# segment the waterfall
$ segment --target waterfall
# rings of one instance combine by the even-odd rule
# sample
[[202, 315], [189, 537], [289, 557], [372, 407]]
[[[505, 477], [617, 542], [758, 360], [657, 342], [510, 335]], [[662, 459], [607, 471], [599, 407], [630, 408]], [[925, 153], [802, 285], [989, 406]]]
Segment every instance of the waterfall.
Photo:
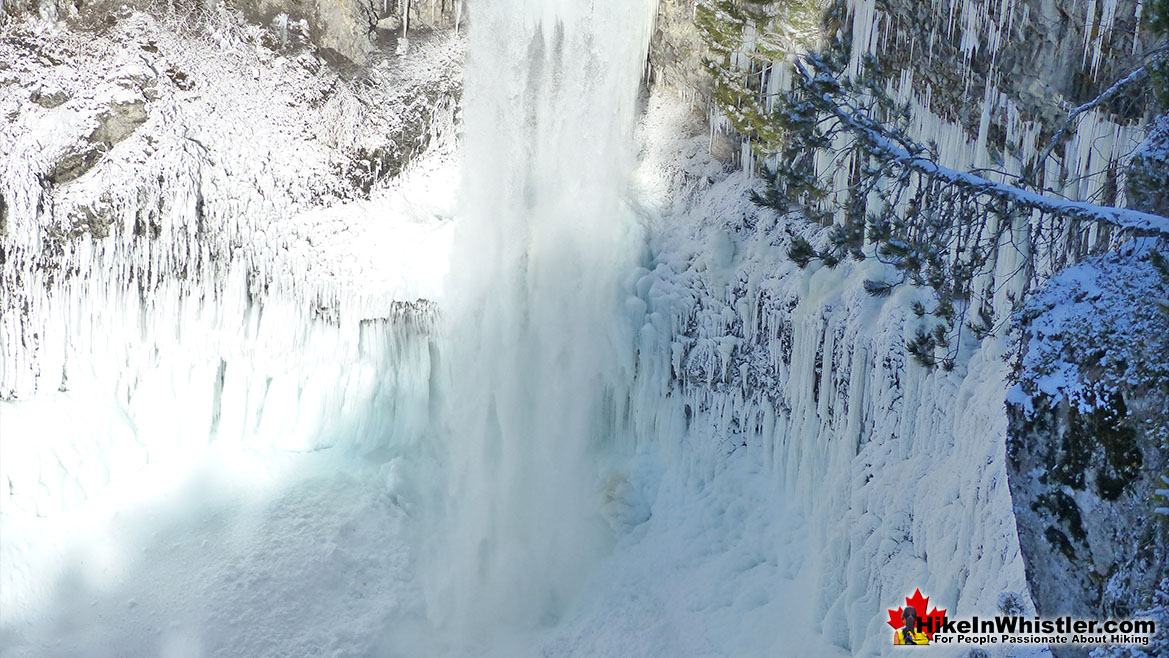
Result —
[[615, 434], [614, 391], [634, 340], [619, 322], [622, 278], [634, 267], [643, 240], [637, 221], [624, 199], [635, 156], [631, 149], [638, 91], [655, 7], [651, 1], [501, 0], [473, 6], [465, 97], [465, 174], [462, 218], [454, 241], [446, 307], [449, 358], [440, 431], [445, 437], [446, 500], [428, 573], [431, 609], [438, 622], [471, 634], [501, 622], [523, 627], [553, 622], [589, 564], [604, 551], [608, 531], [600, 515], [602, 497], [599, 470]]

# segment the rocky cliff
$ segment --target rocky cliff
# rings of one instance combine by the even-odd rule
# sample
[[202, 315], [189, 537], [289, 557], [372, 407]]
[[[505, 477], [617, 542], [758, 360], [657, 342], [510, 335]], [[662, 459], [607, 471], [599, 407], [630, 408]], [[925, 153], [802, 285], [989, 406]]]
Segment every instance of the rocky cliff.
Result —
[[[61, 513], [143, 466], [212, 441], [249, 437], [288, 449], [309, 450], [346, 441], [376, 451], [386, 437], [411, 425], [405, 417], [415, 403], [424, 407], [428, 365], [433, 294], [445, 268], [449, 189], [455, 182], [444, 177], [457, 135], [463, 41], [451, 31], [411, 30], [409, 47], [368, 50], [365, 64], [341, 60], [296, 24], [255, 24], [235, 10], [117, 6], [96, 26], [84, 5], [74, 17], [13, 14], [0, 28], [0, 287], [0, 402], [5, 426], [0, 465], [6, 519], [29, 519]], [[395, 409], [392, 427], [370, 421], [370, 409]]]
[[[1112, 254], [1068, 269], [1045, 284], [1022, 314], [1023, 347], [1016, 384], [1008, 400], [1008, 458], [1012, 496], [1032, 593], [1039, 611], [1048, 616], [1128, 618], [1154, 607], [1156, 591], [1169, 570], [1169, 517], [1157, 513], [1162, 477], [1169, 468], [1169, 315], [1157, 302], [1169, 285], [1169, 272], [1157, 271], [1157, 252]], [[1057, 655], [1086, 655], [1087, 651], [1057, 649]]]
[[189, 19], [227, 9], [238, 11], [252, 23], [266, 27], [265, 46], [281, 50], [312, 44], [333, 61], [362, 65], [377, 59], [379, 53], [388, 49], [392, 52], [407, 43], [411, 34], [418, 35], [437, 29], [456, 27], [462, 18], [464, 0], [244, 0], [237, 2], [199, 1], [115, 3], [102, 0], [79, 2], [56, 0], [3, 0], [0, 4], [0, 24], [31, 14], [53, 22], [61, 21], [73, 27], [100, 31], [116, 24], [118, 13], [131, 6], [155, 14], [174, 13]]
[[[864, 639], [878, 627], [867, 614], [921, 580], [958, 614], [1030, 609], [1029, 590], [1039, 614], [1100, 618], [1135, 614], [1155, 607], [1166, 553], [1165, 518], [1155, 513], [1165, 462], [1164, 313], [1150, 300], [1164, 296], [1165, 284], [1132, 241], [1086, 226], [1058, 228], [1064, 238], [1041, 240], [1024, 253], [1008, 245], [989, 279], [994, 332], [980, 340], [965, 340], [952, 373], [923, 372], [905, 356], [925, 298], [907, 290], [876, 300], [860, 292], [860, 280], [892, 277], [871, 258], [840, 273], [814, 267], [802, 275], [787, 263], [793, 233], [822, 246], [829, 238], [801, 220], [761, 218], [747, 206], [699, 200], [714, 225], [694, 228], [709, 253], [678, 254], [676, 238], [662, 238], [674, 260], [653, 271], [671, 282], [673, 294], [690, 300], [672, 323], [673, 381], [670, 388], [687, 399], [686, 418], [712, 424], [728, 452], [758, 444], [810, 498], [810, 513], [863, 530], [864, 539], [847, 538], [826, 525], [820, 546], [826, 555], [817, 610], [842, 646], [864, 653], [877, 651]], [[1137, 85], [1067, 119], [1165, 46], [1147, 28], [1136, 2], [850, 2], [810, 4], [703, 0], [662, 3], [650, 56], [655, 77], [706, 113], [710, 128], [739, 144], [728, 159], [750, 170], [776, 156], [775, 101], [791, 83], [791, 54], [825, 48], [833, 34], [844, 38], [851, 75], [872, 77], [912, 114], [910, 137], [935, 146], [941, 164], [1016, 181], [1055, 139], [1040, 180], [1054, 195], [1163, 212], [1169, 191], [1164, 163], [1164, 108], [1150, 84]], [[965, 523], [935, 525], [939, 519], [981, 519], [973, 545]], [[996, 515], [995, 504], [1013, 504], [1015, 515]], [[1021, 222], [1033, 236], [1051, 227]], [[1049, 388], [1055, 375], [1067, 378], [1067, 388]], [[740, 180], [738, 193], [763, 184]], [[1057, 274], [1086, 257], [1093, 262]], [[1022, 363], [1014, 376], [1002, 363]], [[1009, 405], [1005, 393], [1018, 380]]]
[[[777, 3], [730, 0], [663, 1], [659, 9], [658, 32], [650, 54], [653, 70], [711, 115], [713, 125], [743, 142], [747, 167], [774, 155], [780, 138], [770, 119], [781, 91], [791, 86], [790, 55], [823, 49], [834, 35], [842, 38], [849, 52], [852, 75], [873, 75], [899, 103], [909, 104], [915, 118], [913, 136], [923, 143], [937, 143], [943, 164], [960, 168], [983, 168], [1017, 175], [1028, 170], [1076, 106], [1089, 102], [1161, 49], [1164, 41], [1140, 23], [1141, 4], [1131, 0], [1103, 2], [959, 2], [931, 3], [858, 1]], [[1129, 89], [1079, 118], [1054, 149], [1056, 157], [1043, 172], [1049, 186], [1072, 199], [1125, 199], [1124, 173], [1138, 144], [1147, 136], [1146, 124], [1165, 109], [1147, 84]], [[864, 64], [865, 56], [873, 56], [871, 71]]]
[[[239, 268], [250, 296], [279, 292], [312, 300], [320, 317], [335, 317], [340, 293], [334, 255], [296, 245], [326, 244], [340, 226], [299, 225], [290, 219], [329, 203], [366, 198], [428, 147], [454, 138], [460, 85], [461, 41], [450, 32], [419, 36], [406, 54], [385, 53], [366, 66], [334, 66], [324, 48], [308, 43], [280, 43], [280, 33], [228, 11], [157, 14], [125, 7], [111, 12], [100, 30], [66, 22], [53, 31], [43, 21], [14, 19], [0, 29], [0, 78], [4, 87], [0, 179], [0, 264], [2, 268], [4, 344], [0, 388], [5, 399], [25, 397], [41, 388], [55, 389], [61, 372], [47, 372], [43, 360], [58, 361], [80, 328], [62, 326], [60, 313], [101, 289], [131, 294], [144, 305], [159, 290], [213, 297], [221, 293], [229, 272]], [[306, 280], [304, 259], [316, 263]]]

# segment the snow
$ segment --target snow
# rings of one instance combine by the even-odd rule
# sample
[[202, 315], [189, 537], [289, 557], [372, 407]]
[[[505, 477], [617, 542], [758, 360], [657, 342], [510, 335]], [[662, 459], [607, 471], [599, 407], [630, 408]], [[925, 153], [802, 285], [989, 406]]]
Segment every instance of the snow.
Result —
[[[1142, 336], [1156, 330], [1152, 325], [1159, 312], [1153, 304], [1134, 304], [1133, 299], [1150, 300], [1164, 286], [1153, 267], [1137, 268], [1121, 277], [1102, 271], [1104, 267], [1117, 268], [1123, 260], [1141, 261], [1154, 246], [1152, 239], [1137, 240], [1123, 250], [1098, 258], [1067, 268], [1048, 281], [1022, 312], [1030, 318], [1020, 367], [1033, 379], [1034, 390], [1023, 391], [1020, 384], [1011, 388], [1010, 401], [1030, 406], [1032, 397], [1040, 393], [1049, 396], [1053, 405], [1065, 400], [1078, 406], [1086, 413], [1101, 402], [1096, 397], [1106, 389], [1115, 387], [1116, 371], [1125, 372], [1129, 364], [1156, 364], [1156, 357], [1139, 353], [1139, 347], [1127, 346], [1098, 351], [1095, 366], [1108, 375], [1101, 381], [1086, 382], [1081, 374], [1084, 364], [1068, 362], [1069, 355], [1093, 337], [1111, 340], [1118, 336]], [[1140, 307], [1141, 313], [1108, 313], [1104, 309]]]
[[[433, 320], [427, 307], [399, 307], [377, 316], [380, 300], [440, 299], [451, 225], [447, 220], [420, 217], [428, 193], [443, 189], [454, 172], [431, 163], [416, 168], [394, 188], [367, 202], [338, 206], [291, 219], [299, 226], [312, 227], [316, 260], [289, 250], [309, 262], [302, 266], [349, 288], [352, 294], [337, 323], [318, 318], [297, 299], [272, 296], [260, 307], [250, 303], [244, 278], [237, 270], [216, 300], [192, 300], [173, 288], [151, 298], [150, 309], [161, 318], [179, 318], [178, 323], [156, 325], [122, 309], [138, 307], [122, 293], [73, 302], [68, 314], [93, 321], [94, 333], [73, 337], [63, 368], [69, 374], [61, 389], [22, 400], [0, 402], [4, 440], [0, 445], [0, 477], [6, 540], [0, 546], [5, 566], [2, 609], [19, 609], [47, 585], [48, 571], [24, 563], [36, 551], [17, 539], [24, 533], [9, 528], [76, 515], [88, 500], [109, 497], [108, 489], [134, 480], [145, 470], [197, 461], [211, 444], [290, 451], [319, 450], [333, 446], [360, 453], [383, 452], [396, 441], [411, 440], [426, 419], [431, 356], [427, 331]], [[344, 225], [329, 234], [330, 222]]]
[[[406, 544], [408, 517], [388, 498], [375, 463], [342, 460], [326, 453], [293, 454], [218, 447], [197, 460], [140, 482], [124, 482], [101, 501], [36, 532], [57, 545], [35, 547], [42, 575], [53, 575], [45, 599], [20, 610], [28, 624], [13, 625], [11, 604], [7, 604], [0, 653], [5, 656], [78, 656], [152, 655], [173, 658], [219, 655], [368, 656], [383, 652], [395, 629], [386, 622], [420, 615], [421, 595], [409, 578], [412, 557]], [[6, 518], [5, 533], [22, 530]]]
[[[22, 24], [8, 25], [0, 47], [13, 56], [14, 86], [46, 78], [72, 94], [72, 100], [49, 110], [5, 94], [5, 111], [18, 107], [21, 121], [4, 125], [0, 182], [7, 206], [5, 294], [0, 322], [0, 469], [2, 522], [0, 604], [5, 624], [42, 604], [69, 563], [62, 542], [85, 543], [89, 535], [64, 531], [78, 521], [98, 532], [122, 504], [152, 495], [136, 485], [141, 479], [182, 480], [212, 445], [222, 449], [308, 451], [334, 447], [358, 454], [387, 451], [387, 444], [414, 436], [427, 414], [429, 333], [448, 260], [458, 167], [442, 135], [432, 135], [432, 152], [367, 200], [321, 208], [308, 200], [349, 193], [331, 161], [367, 140], [328, 104], [312, 111], [310, 100], [330, 80], [313, 77], [311, 57], [292, 62], [239, 42], [238, 32], [192, 36], [137, 14], [109, 38], [86, 39], [67, 31], [54, 38], [28, 36]], [[39, 182], [54, 158], [92, 129], [96, 112], [148, 81], [150, 118], [77, 181], [46, 189]], [[88, 206], [113, 218], [107, 238], [83, 233], [54, 256], [48, 229]], [[405, 80], [443, 76], [459, 43], [441, 40], [418, 47], [421, 72], [402, 64], [375, 74]], [[182, 69], [201, 88], [197, 96], [162, 80], [166, 69]], [[43, 66], [49, 58], [11, 51], [32, 45], [77, 66]], [[391, 111], [402, 122], [418, 108], [400, 103]], [[264, 64], [266, 75], [254, 80], [252, 64]], [[373, 113], [360, 120], [375, 125], [386, 117]], [[351, 91], [338, 81], [334, 102]], [[155, 234], [142, 235], [138, 223], [151, 223]], [[149, 41], [162, 55], [138, 47]]]
[[[4, 73], [17, 91], [47, 81], [68, 91], [72, 98], [56, 108], [43, 108], [19, 92], [2, 96], [2, 111], [19, 119], [0, 126], [0, 186], [7, 204], [3, 282], [18, 293], [4, 298], [0, 326], [0, 392], [9, 399], [57, 387], [68, 342], [84, 332], [61, 319], [92, 315], [81, 304], [142, 306], [141, 296], [162, 287], [174, 308], [180, 299], [214, 300], [229, 281], [241, 287], [222, 304], [231, 309], [262, 290], [304, 307], [312, 299], [329, 308], [348, 304], [361, 319], [388, 316], [404, 291], [381, 287], [377, 299], [363, 299], [329, 272], [376, 257], [371, 249], [355, 254], [314, 247], [338, 233], [368, 230], [308, 212], [324, 204], [361, 198], [377, 169], [379, 148], [392, 163], [403, 164], [426, 145], [449, 149], [457, 124], [453, 107], [461, 40], [443, 35], [421, 42], [409, 57], [371, 67], [367, 81], [343, 81], [310, 51], [275, 52], [263, 47], [261, 30], [228, 13], [212, 14], [221, 20], [192, 35], [181, 22], [133, 12], [107, 34], [90, 38], [69, 30], [51, 38], [37, 32], [38, 23], [16, 21], [4, 27], [3, 57], [16, 63]], [[147, 119], [125, 139], [105, 149], [87, 138], [120, 96], [133, 93], [146, 98]], [[101, 157], [75, 181], [51, 181], [54, 168], [69, 153], [95, 154]], [[436, 210], [449, 218], [450, 207]]]
[[758, 455], [743, 455], [730, 459], [722, 476], [708, 484], [677, 471], [662, 474], [654, 489], [653, 516], [618, 542], [611, 556], [604, 560], [586, 585], [575, 612], [543, 649], [549, 656], [583, 655], [577, 641], [586, 637], [594, 656], [773, 656], [779, 646], [788, 655], [844, 656], [848, 653], [826, 643], [819, 634], [807, 632], [816, 622], [806, 594], [816, 585], [807, 566], [816, 559], [805, 542], [806, 523], [775, 495], [770, 478], [757, 471]]
[[[339, 445], [358, 452], [384, 450], [388, 437], [411, 435], [425, 416], [430, 355], [427, 335], [445, 275], [457, 170], [450, 148], [453, 116], [442, 117], [446, 79], [456, 70], [460, 41], [442, 36], [421, 42], [414, 57], [370, 67], [370, 75], [387, 83], [385, 92], [364, 90], [334, 77], [311, 52], [265, 50], [259, 29], [228, 13], [210, 14], [212, 23], [195, 33], [170, 18], [127, 12], [110, 31], [95, 36], [52, 28], [32, 19], [5, 24], [1, 41], [9, 90], [0, 102], [13, 121], [0, 127], [0, 186], [6, 205], [3, 311], [0, 315], [0, 384], [4, 442], [0, 446], [0, 509], [7, 525], [56, 518], [153, 466], [194, 461], [212, 443], [304, 451]], [[344, 169], [353, 152], [381, 144], [363, 125], [406, 138], [421, 109], [408, 95], [426, 88], [435, 94], [430, 157], [363, 201], [341, 205], [355, 193]], [[60, 155], [81, 147], [115, 101], [145, 99], [147, 120], [73, 182], [41, 183]], [[22, 561], [29, 553], [20, 541], [4, 541], [1, 608], [34, 595], [45, 579]], [[33, 87], [66, 91], [64, 104], [44, 108], [25, 94]], [[393, 107], [355, 118], [344, 108], [375, 100]]]

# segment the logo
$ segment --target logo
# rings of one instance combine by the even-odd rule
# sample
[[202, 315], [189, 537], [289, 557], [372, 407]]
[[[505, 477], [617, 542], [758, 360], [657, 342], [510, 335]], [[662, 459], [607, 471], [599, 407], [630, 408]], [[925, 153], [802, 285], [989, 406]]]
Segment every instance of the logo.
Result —
[[894, 628], [893, 645], [928, 645], [934, 634], [946, 624], [946, 610], [935, 607], [927, 613], [929, 598], [922, 595], [919, 589], [915, 589], [913, 596], [905, 598], [906, 606], [888, 610], [889, 616], [888, 624]]
[[1071, 645], [1104, 646], [1127, 645], [1148, 646], [1156, 632], [1156, 621], [1149, 619], [1078, 619], [1068, 616], [1049, 618], [1002, 613], [988, 618], [976, 616], [951, 619], [945, 609], [929, 608], [929, 598], [923, 595], [919, 589], [915, 589], [914, 594], [905, 598], [905, 606], [888, 610], [888, 624], [894, 629], [893, 644], [903, 646], [938, 644], [947, 645]]

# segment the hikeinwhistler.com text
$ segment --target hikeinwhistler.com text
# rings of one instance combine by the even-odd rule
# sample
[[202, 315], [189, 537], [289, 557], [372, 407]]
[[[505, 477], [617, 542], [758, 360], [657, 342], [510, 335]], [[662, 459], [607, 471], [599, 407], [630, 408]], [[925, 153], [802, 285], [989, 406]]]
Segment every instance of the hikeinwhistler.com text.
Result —
[[1156, 622], [1145, 619], [1115, 620], [1089, 620], [1066, 617], [1048, 619], [1005, 616], [983, 619], [975, 616], [969, 619], [954, 620], [946, 619], [936, 620], [932, 629], [929, 621], [924, 620], [920, 625], [924, 631], [934, 631], [933, 644], [1049, 644], [1110, 645], [1136, 645], [1147, 646], [1156, 632]]

